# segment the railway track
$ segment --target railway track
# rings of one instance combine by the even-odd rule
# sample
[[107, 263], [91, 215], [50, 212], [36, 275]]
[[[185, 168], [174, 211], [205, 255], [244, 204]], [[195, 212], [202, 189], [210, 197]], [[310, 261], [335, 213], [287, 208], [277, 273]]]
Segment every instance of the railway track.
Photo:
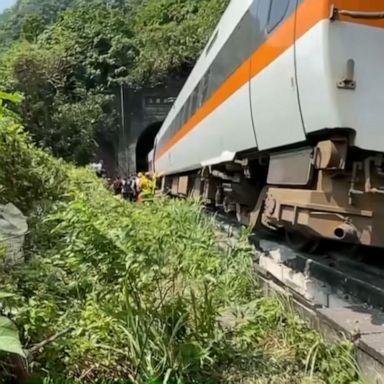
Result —
[[[272, 294], [277, 291], [284, 291], [290, 295], [299, 313], [315, 327], [331, 338], [344, 336], [355, 342], [357, 358], [367, 383], [384, 384], [384, 265], [380, 260], [378, 251], [362, 251], [345, 248], [337, 244], [325, 244], [324, 251], [314, 255], [294, 251], [279, 237], [271, 234], [254, 232], [248, 239], [256, 247], [254, 267], [266, 294]], [[214, 219], [218, 229], [220, 243], [224, 246], [235, 247], [242, 229], [235, 219], [220, 213], [207, 211]]]

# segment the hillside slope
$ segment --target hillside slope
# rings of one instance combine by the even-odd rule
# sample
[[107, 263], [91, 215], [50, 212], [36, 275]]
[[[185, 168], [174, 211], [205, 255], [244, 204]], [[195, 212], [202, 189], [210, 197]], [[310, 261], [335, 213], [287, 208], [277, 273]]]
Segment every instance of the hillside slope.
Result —
[[79, 2], [79, 0], [17, 0], [14, 6], [4, 11], [0, 16], [0, 47], [8, 46], [13, 41], [17, 40], [22, 34], [25, 24], [33, 14], [35, 22], [37, 19], [40, 23], [39, 28], [43, 29], [48, 25], [54, 23], [60, 13]]

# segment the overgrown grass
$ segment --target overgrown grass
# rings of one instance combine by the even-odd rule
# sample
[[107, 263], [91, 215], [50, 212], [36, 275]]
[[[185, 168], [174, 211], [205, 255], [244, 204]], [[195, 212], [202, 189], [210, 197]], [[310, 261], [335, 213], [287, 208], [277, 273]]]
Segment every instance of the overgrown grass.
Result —
[[[90, 172], [65, 165], [44, 155], [38, 171], [29, 175], [28, 183], [39, 186], [38, 190], [17, 198], [16, 203], [28, 208], [33, 218], [27, 253], [27, 264], [0, 272], [2, 290], [15, 295], [2, 300], [2, 310], [17, 323], [29, 360], [29, 368], [38, 382], [55, 383], [88, 382], [165, 383], [321, 383], [344, 384], [358, 382], [358, 373], [353, 360], [352, 346], [346, 342], [330, 346], [294, 314], [285, 298], [263, 298], [252, 270], [252, 251], [245, 241], [226, 253], [218, 248], [213, 224], [196, 202], [157, 198], [147, 204], [133, 205], [112, 196]], [[8, 192], [1, 197], [3, 201], [12, 198], [9, 179], [20, 158], [24, 167], [17, 175], [29, 172], [28, 158], [32, 167], [41, 157], [18, 129], [6, 130], [6, 124], [0, 124], [3, 135], [12, 135], [13, 147], [22, 152], [22, 156], [12, 153], [13, 160], [9, 170], [1, 168], [0, 179]], [[22, 192], [25, 177], [11, 181]], [[1, 149], [5, 159], [10, 150], [5, 144]], [[40, 205], [41, 196], [53, 196]]]
[[351, 383], [357, 376], [349, 345], [327, 346], [318, 334], [312, 331], [291, 311], [287, 310], [287, 303], [281, 300], [262, 297], [252, 272], [252, 254], [246, 243], [226, 254], [218, 249], [213, 226], [198, 204], [190, 201], [156, 199], [149, 204], [130, 205], [110, 195], [98, 181], [85, 171], [73, 170], [70, 175], [67, 198], [57, 205], [35, 232], [33, 254], [25, 267], [13, 270], [9, 276], [9, 288], [18, 294], [20, 311], [15, 318], [22, 332], [26, 349], [65, 329], [70, 331], [34, 355], [31, 366], [35, 372], [45, 372], [59, 382], [68, 377], [85, 381], [123, 379], [129, 382], [242, 383], [298, 383], [308, 377], [330, 383]]

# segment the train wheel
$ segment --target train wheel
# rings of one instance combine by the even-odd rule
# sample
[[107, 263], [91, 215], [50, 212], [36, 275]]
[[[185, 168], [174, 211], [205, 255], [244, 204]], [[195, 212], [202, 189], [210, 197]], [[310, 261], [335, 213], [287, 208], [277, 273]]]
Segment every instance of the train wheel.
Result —
[[236, 203], [236, 215], [237, 221], [241, 224], [245, 226], [249, 226], [250, 224], [250, 217], [249, 212], [246, 208], [246, 207], [239, 205], [241, 204]]
[[313, 253], [318, 249], [320, 244], [320, 240], [311, 236], [309, 236], [300, 232], [291, 230], [292, 229], [285, 229], [285, 235], [286, 239], [290, 247], [295, 250], [300, 252]]

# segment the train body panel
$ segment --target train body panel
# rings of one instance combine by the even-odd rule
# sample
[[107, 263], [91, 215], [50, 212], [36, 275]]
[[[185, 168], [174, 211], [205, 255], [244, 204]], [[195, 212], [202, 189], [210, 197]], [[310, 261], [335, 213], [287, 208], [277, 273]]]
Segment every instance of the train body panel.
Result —
[[294, 229], [308, 237], [329, 238], [353, 243], [384, 247], [381, 231], [384, 221], [384, 135], [382, 127], [384, 118], [384, 48], [384, 0], [248, 0], [244, 2], [233, 0], [168, 116], [155, 141], [154, 156], [155, 171], [163, 177], [165, 187], [171, 183], [173, 192], [177, 192], [178, 179], [184, 179], [182, 188], [227, 211], [235, 211], [239, 219], [255, 224], [260, 222], [268, 227]]
[[199, 168], [208, 165], [231, 161], [233, 160], [237, 152], [246, 149], [254, 148], [256, 145], [255, 137], [252, 126], [251, 110], [249, 100], [249, 85], [248, 82], [222, 104], [212, 113], [207, 116], [163, 156], [158, 159], [156, 163], [156, 171], [161, 174], [167, 173], [184, 172]]
[[[347, 64], [351, 58], [354, 62], [354, 68], [353, 81], [357, 82], [354, 91], [339, 90], [334, 99], [341, 122], [339, 126], [352, 128], [356, 133], [353, 144], [357, 147], [368, 150], [384, 152], [384, 132], [383, 128], [384, 122], [384, 47], [383, 28], [371, 27], [354, 23], [342, 22], [331, 26], [328, 40], [330, 45], [329, 51], [332, 83], [338, 83], [346, 78]], [[384, 1], [382, 7], [384, 8]]]
[[251, 93], [253, 122], [259, 150], [265, 150], [305, 141], [306, 138], [302, 122], [298, 99], [295, 76], [294, 55], [294, 48], [290, 47], [283, 54], [260, 73], [251, 79]]
[[[319, 22], [301, 38], [296, 41], [296, 56], [298, 80], [301, 107], [305, 129], [308, 134], [331, 128], [345, 128], [353, 130], [353, 144], [357, 147], [368, 150], [379, 151], [384, 151], [384, 132], [382, 128], [384, 117], [384, 109], [380, 106], [384, 105], [384, 73], [382, 67], [384, 60], [384, 46], [383, 29], [377, 26], [369, 26], [362, 24], [343, 21], [335, 22], [327, 19]], [[384, 7], [384, 1], [382, 6], [370, 7], [365, 2], [364, 9], [371, 10], [379, 10]], [[352, 84], [342, 82], [350, 76]]]
[[324, 52], [329, 33], [329, 20], [322, 20], [296, 42], [297, 74], [297, 78], [304, 125], [306, 133], [312, 133], [326, 128], [337, 127], [341, 127], [339, 113], [337, 105], [334, 101], [336, 86], [336, 79], [334, 82], [329, 76], [331, 71], [330, 64], [329, 55], [319, 55], [318, 52]]
[[[273, 20], [269, 20], [264, 8], [260, 6], [257, 11], [259, 23], [270, 36], [265, 37], [263, 43], [252, 54], [251, 61], [250, 86], [253, 122], [259, 151], [287, 145], [305, 140], [305, 134], [302, 122], [297, 92], [295, 62], [295, 24], [296, 20], [295, 13], [296, 1], [282, 1], [275, 10], [276, 14]], [[262, 34], [263, 32], [259, 30], [255, 34]], [[269, 3], [265, 1], [259, 4]]]

